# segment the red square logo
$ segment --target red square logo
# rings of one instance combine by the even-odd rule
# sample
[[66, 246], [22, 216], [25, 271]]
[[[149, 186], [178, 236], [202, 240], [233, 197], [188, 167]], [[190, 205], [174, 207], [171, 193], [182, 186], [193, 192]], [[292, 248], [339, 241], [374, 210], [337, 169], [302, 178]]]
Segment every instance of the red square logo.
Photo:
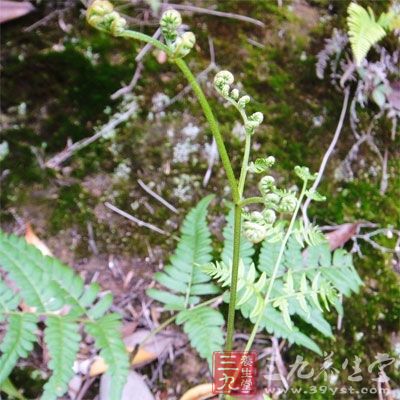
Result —
[[256, 393], [257, 369], [257, 354], [254, 352], [227, 351], [223, 352], [213, 352], [213, 394], [252, 395]]

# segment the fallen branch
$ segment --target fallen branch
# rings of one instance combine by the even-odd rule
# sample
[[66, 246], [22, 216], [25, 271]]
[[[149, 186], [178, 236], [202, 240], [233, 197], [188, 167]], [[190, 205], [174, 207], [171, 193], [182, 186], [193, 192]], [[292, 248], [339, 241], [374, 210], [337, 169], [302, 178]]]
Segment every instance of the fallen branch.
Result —
[[208, 167], [205, 175], [203, 179], [203, 187], [206, 187], [210, 179], [212, 173], [212, 169], [218, 157], [218, 153], [217, 146], [214, 137], [211, 144], [210, 152], [208, 160]]
[[193, 6], [185, 4], [180, 4], [164, 3], [160, 5], [164, 9], [168, 9], [172, 8], [177, 10], [190, 11], [190, 12], [206, 14], [221, 17], [233, 19], [238, 20], [245, 22], [251, 23], [260, 27], [265, 27], [264, 23], [256, 19], [243, 15], [236, 14], [234, 13], [224, 12]]
[[97, 132], [93, 135], [89, 137], [76, 142], [69, 146], [65, 149], [48, 160], [45, 164], [46, 168], [58, 169], [60, 165], [70, 158], [73, 154], [89, 145], [113, 130], [122, 123], [128, 120], [131, 116], [137, 109], [137, 104], [135, 100], [127, 106], [125, 111], [120, 113], [115, 114], [114, 118], [112, 119]]
[[137, 218], [118, 208], [110, 203], [106, 202], [103, 204], [108, 208], [120, 215], [137, 224], [142, 227], [145, 227], [163, 235], [168, 235], [168, 233], [154, 225], [143, 221]]
[[387, 171], [388, 161], [388, 150], [386, 147], [382, 161], [382, 174], [380, 186], [380, 194], [383, 195], [384, 195], [388, 187], [388, 180], [389, 176]]
[[132, 91], [136, 85], [140, 77], [140, 75], [143, 69], [143, 62], [138, 62], [137, 66], [131, 81], [129, 84], [121, 88], [111, 95], [110, 97], [113, 101], [120, 97], [128, 93], [132, 92]]
[[139, 181], [137, 181], [142, 188], [144, 190], [162, 204], [173, 212], [177, 214], [179, 213], [177, 209], [167, 201], [151, 189], [140, 179], [137, 180]]
[[[137, 62], [140, 62], [144, 57], [153, 47], [150, 43], [147, 43], [140, 51], [135, 58], [136, 63]], [[154, 34], [153, 33], [153, 38], [156, 39], [157, 39], [160, 37], [161, 33], [161, 28], [158, 28]]]
[[[342, 108], [338, 124], [335, 133], [328, 149], [324, 155], [322, 162], [319, 169], [317, 177], [309, 191], [310, 193], [315, 192], [322, 178], [328, 161], [330, 157], [334, 150], [342, 130], [347, 108], [350, 93], [350, 89], [346, 88], [344, 92], [344, 96]], [[309, 205], [311, 201], [311, 197], [307, 197], [307, 198], [302, 209], [304, 222], [308, 225], [309, 221], [307, 214], [307, 210]]]

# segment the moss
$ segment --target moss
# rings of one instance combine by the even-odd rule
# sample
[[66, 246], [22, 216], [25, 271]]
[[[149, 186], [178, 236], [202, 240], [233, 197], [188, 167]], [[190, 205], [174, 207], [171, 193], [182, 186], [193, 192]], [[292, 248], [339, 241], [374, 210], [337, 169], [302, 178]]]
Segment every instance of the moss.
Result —
[[31, 367], [26, 367], [24, 368], [14, 368], [10, 376], [11, 381], [17, 389], [23, 388], [23, 395], [27, 398], [37, 398], [42, 392], [43, 386], [46, 382], [44, 378], [40, 376], [40, 372], [38, 370]]
[[[378, 184], [364, 180], [359, 180], [342, 184], [339, 190], [331, 190], [325, 187], [322, 191], [333, 193], [324, 207], [319, 207], [313, 206], [311, 211], [317, 218], [327, 220], [332, 220], [338, 223], [361, 220], [372, 221], [383, 226], [394, 225], [398, 224], [400, 216], [400, 208], [397, 200], [399, 195], [399, 189], [395, 182], [391, 182], [388, 190], [385, 196], [380, 195]], [[331, 188], [337, 185], [329, 185]]]
[[40, 123], [37, 133], [43, 142], [48, 142], [48, 151], [60, 150], [69, 138], [75, 141], [87, 136], [89, 131], [99, 122], [104, 121], [106, 117], [103, 112], [106, 106], [112, 104], [109, 97], [111, 93], [119, 88], [121, 79], [128, 76], [130, 70], [125, 66], [111, 65], [107, 63], [94, 64], [79, 51], [68, 45], [65, 50], [61, 52], [52, 51], [34, 54], [22, 62], [14, 57], [10, 57], [7, 61], [8, 66], [4, 74], [4, 80], [2, 94], [3, 107], [8, 108], [26, 102], [29, 114], [33, 122]]
[[78, 184], [71, 184], [73, 185], [63, 187], [60, 189], [51, 218], [51, 227], [54, 232], [61, 230], [74, 225], [78, 225], [81, 226], [91, 219], [92, 216], [93, 204], [91, 204], [90, 197], [86, 191]]

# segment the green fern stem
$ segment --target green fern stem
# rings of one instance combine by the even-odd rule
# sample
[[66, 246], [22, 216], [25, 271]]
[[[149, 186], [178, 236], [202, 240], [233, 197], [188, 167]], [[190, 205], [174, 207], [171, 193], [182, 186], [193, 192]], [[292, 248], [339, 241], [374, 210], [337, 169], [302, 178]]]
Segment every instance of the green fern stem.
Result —
[[310, 296], [314, 294], [322, 294], [325, 292], [322, 290], [318, 290], [312, 291], [314, 290], [310, 290], [306, 292], [296, 292], [289, 294], [275, 297], [268, 300], [266, 305], [273, 303], [276, 301], [282, 300], [285, 299], [289, 299], [297, 297], [300, 293], [301, 294], [305, 296]]
[[234, 210], [234, 229], [233, 248], [232, 271], [230, 290], [230, 296], [228, 312], [227, 329], [227, 335], [225, 347], [226, 351], [230, 351], [233, 345], [234, 325], [236, 306], [237, 289], [239, 268], [240, 252], [241, 221], [242, 213], [241, 207], [235, 203]]
[[229, 157], [217, 122], [214, 116], [210, 106], [199, 84], [184, 60], [182, 59], [175, 59], [174, 61], [188, 81], [192, 88], [203, 110], [203, 112], [209, 124], [212, 133], [215, 139], [220, 157], [227, 176], [231, 191], [233, 201], [235, 204], [240, 201], [240, 197], [236, 179], [233, 170], [231, 162]]
[[297, 201], [296, 207], [293, 214], [288, 228], [282, 243], [273, 271], [264, 300], [263, 304], [262, 309], [253, 328], [250, 336], [245, 348], [245, 351], [249, 351], [251, 348], [263, 316], [267, 305], [269, 302], [270, 295], [276, 278], [278, 274], [278, 270], [288, 241], [292, 232], [301, 204], [306, 192], [307, 186], [307, 180], [304, 180], [301, 192]]
[[158, 40], [153, 37], [150, 36], [136, 31], [128, 30], [124, 30], [117, 35], [115, 36], [121, 37], [128, 38], [140, 41], [151, 44], [153, 46], [167, 53], [168, 56], [172, 56], [172, 53], [168, 47], [164, 44]]
[[[240, 254], [241, 217], [241, 207], [238, 205], [241, 199], [242, 194], [237, 184], [229, 157], [226, 151], [225, 145], [218, 126], [209, 104], [203, 92], [192, 73], [185, 62], [181, 59], [177, 59], [175, 62], [187, 79], [197, 97], [210, 126], [210, 128], [216, 141], [217, 146], [230, 186], [232, 194], [232, 198], [234, 203], [234, 237], [233, 246], [232, 269], [232, 274], [230, 298], [228, 313], [227, 327], [226, 350], [231, 350], [233, 345], [234, 326], [238, 275]], [[245, 169], [246, 173], [250, 148], [250, 143], [247, 145], [248, 149], [247, 162], [242, 164], [245, 165]], [[240, 179], [245, 179], [246, 174], [244, 173], [243, 178], [241, 173]]]
[[247, 133], [246, 134], [245, 145], [245, 149], [242, 164], [239, 180], [238, 187], [239, 194], [240, 200], [242, 200], [244, 189], [245, 182], [247, 174], [249, 161], [250, 152], [251, 144], [251, 134]]

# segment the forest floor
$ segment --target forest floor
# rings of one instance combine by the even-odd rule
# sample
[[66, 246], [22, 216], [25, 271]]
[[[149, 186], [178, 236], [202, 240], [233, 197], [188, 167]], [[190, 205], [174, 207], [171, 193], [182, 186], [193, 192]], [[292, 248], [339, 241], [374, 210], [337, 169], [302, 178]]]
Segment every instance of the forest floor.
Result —
[[[152, 329], [162, 320], [160, 307], [146, 296], [145, 290], [154, 284], [152, 275], [167, 263], [176, 243], [174, 237], [186, 212], [208, 193], [216, 193], [210, 224], [215, 237], [220, 237], [228, 190], [221, 164], [216, 160], [206, 186], [203, 181], [212, 157], [210, 131], [190, 91], [175, 100], [174, 96], [185, 89], [185, 82], [159, 53], [151, 51], [145, 56], [135, 87], [128, 94], [112, 100], [113, 93], [130, 82], [137, 66], [135, 58], [142, 45], [109, 37], [86, 26], [80, 2], [48, 2], [40, 4], [33, 14], [5, 25], [1, 40], [2, 70], [1, 117], [2, 139], [9, 143], [9, 156], [2, 162], [1, 225], [3, 230], [24, 235], [27, 223], [57, 257], [80, 272], [86, 281], [95, 281], [115, 295], [115, 308], [122, 313], [130, 333], [140, 328]], [[293, 168], [300, 163], [316, 171], [335, 131], [344, 95], [333, 88], [328, 80], [319, 80], [315, 73], [316, 55], [334, 27], [344, 27], [347, 2], [310, 1], [298, 0], [281, 6], [275, 1], [218, 2], [212, 0], [194, 2], [197, 6], [245, 15], [263, 23], [263, 27], [251, 23], [199, 13], [183, 12], [184, 20], [197, 35], [196, 53], [187, 59], [193, 70], [209, 72], [203, 86], [216, 112], [234, 164], [238, 170], [243, 146], [240, 126], [232, 109], [224, 107], [215, 94], [210, 83], [219, 68], [231, 70], [265, 115], [265, 120], [255, 139], [253, 153], [260, 156], [273, 155], [277, 159], [276, 180], [287, 185], [294, 184]], [[400, 321], [399, 259], [360, 240], [363, 257], [356, 255], [355, 265], [365, 284], [360, 294], [345, 303], [345, 318], [334, 342], [319, 336], [309, 328], [305, 327], [327, 353], [333, 353], [334, 366], [358, 356], [363, 360], [363, 385], [375, 384], [366, 368], [378, 353], [394, 353]], [[362, 148], [353, 168], [356, 177], [350, 181], [341, 180], [337, 171], [354, 141], [347, 118], [339, 142], [328, 166], [320, 191], [329, 197], [322, 207], [310, 207], [310, 215], [321, 225], [337, 225], [349, 222], [371, 222], [382, 228], [400, 225], [399, 134], [393, 144], [382, 131], [377, 133], [379, 147], [389, 143], [388, 188], [384, 196], [380, 194], [381, 165], [368, 147]], [[177, 398], [190, 387], [209, 379], [208, 367], [176, 332], [175, 348], [158, 361], [139, 370], [160, 399]], [[61, 163], [54, 163], [53, 157], [64, 152], [68, 144], [92, 136], [126, 111], [129, 119]], [[124, 9], [138, 29], [153, 34], [157, 24], [145, 3]], [[28, 381], [25, 393], [29, 399], [40, 391], [41, 379], [30, 370], [38, 360], [33, 360], [29, 368], [23, 366], [12, 374], [16, 384]], [[140, 226], [110, 209], [106, 204], [111, 204], [157, 229]], [[294, 362], [299, 348], [284, 346], [282, 353], [287, 367]], [[362, 398], [324, 394], [303, 394], [303, 400]], [[324, 361], [312, 352], [301, 350], [305, 359], [318, 369]], [[176, 208], [176, 212], [162, 204], [144, 189], [144, 184]], [[394, 248], [393, 239], [384, 237], [378, 240], [380, 245]], [[350, 370], [338, 373], [338, 384], [345, 384]], [[394, 370], [391, 374], [395, 387], [400, 384], [400, 374]], [[256, 193], [256, 182], [249, 180], [248, 194]], [[87, 396], [92, 399], [98, 384], [96, 380]], [[336, 325], [337, 316], [332, 313], [328, 320]], [[31, 25], [47, 15], [51, 16], [39, 24]], [[301, 388], [304, 382], [297, 380], [293, 386]], [[247, 327], [241, 324], [242, 333], [248, 333]], [[215, 66], [209, 64], [215, 56]], [[287, 399], [299, 397], [287, 394]]]

